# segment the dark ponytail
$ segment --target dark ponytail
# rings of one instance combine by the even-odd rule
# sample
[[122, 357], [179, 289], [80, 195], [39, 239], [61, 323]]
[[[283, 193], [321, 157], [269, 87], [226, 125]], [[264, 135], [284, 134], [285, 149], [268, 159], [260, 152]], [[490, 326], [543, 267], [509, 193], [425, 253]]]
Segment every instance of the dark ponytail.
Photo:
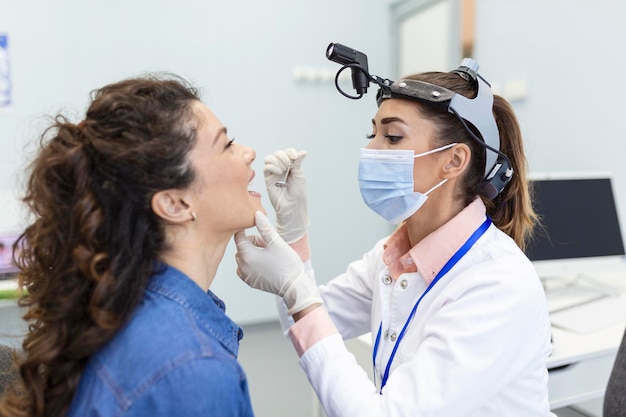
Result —
[[520, 248], [524, 250], [527, 242], [532, 238], [533, 230], [538, 218], [532, 206], [531, 192], [528, 180], [528, 165], [524, 150], [521, 132], [517, 119], [509, 103], [503, 98], [496, 95], [494, 99], [493, 113], [500, 133], [501, 151], [507, 155], [511, 162], [514, 170], [514, 174], [510, 182], [494, 201], [483, 198], [489, 214], [497, 226], [514, 239]]

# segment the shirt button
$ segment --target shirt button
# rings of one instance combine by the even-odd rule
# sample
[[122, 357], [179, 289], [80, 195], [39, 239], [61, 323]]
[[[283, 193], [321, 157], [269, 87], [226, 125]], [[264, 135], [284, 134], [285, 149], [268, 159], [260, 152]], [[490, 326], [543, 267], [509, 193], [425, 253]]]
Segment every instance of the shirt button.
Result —
[[385, 285], [390, 285], [392, 281], [392, 280], [391, 276], [387, 275], [385, 275], [382, 280]]
[[390, 339], [392, 342], [396, 340], [397, 336], [395, 332], [393, 333], [391, 333], [390, 338]]
[[385, 331], [384, 336], [385, 339], [387, 339], [389, 335], [389, 331]]
[[408, 284], [406, 280], [402, 280], [400, 283], [401, 288], [403, 289], [407, 288]]

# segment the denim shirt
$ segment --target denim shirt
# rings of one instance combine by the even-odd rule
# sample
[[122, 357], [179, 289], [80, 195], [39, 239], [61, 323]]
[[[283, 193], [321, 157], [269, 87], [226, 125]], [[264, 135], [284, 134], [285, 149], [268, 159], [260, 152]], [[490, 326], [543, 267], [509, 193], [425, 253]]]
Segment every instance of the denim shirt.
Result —
[[166, 265], [151, 278], [141, 302], [127, 324], [118, 331], [111, 341], [91, 357], [80, 379], [79, 385], [67, 416], [129, 416], [183, 416], [244, 417], [253, 416], [246, 377], [237, 359], [239, 341], [243, 336], [242, 330], [225, 315], [224, 303], [211, 292], [206, 293], [192, 280], [175, 268]]

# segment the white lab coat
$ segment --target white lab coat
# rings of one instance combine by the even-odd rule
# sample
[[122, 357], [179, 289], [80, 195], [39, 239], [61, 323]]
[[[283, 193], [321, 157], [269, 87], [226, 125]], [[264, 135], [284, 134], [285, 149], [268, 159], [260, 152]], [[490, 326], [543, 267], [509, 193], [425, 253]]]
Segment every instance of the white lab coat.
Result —
[[[385, 278], [389, 270], [382, 260], [384, 238], [358, 261], [351, 263], [346, 272], [320, 288], [326, 309], [341, 334], [325, 338], [316, 343], [301, 356], [300, 363], [329, 417], [399, 417], [403, 416], [478, 417], [550, 416], [547, 389], [548, 376], [546, 360], [551, 351], [549, 318], [543, 289], [533, 266], [510, 237], [491, 225], [487, 231], [423, 299], [394, 358], [386, 385], [379, 394], [381, 378], [395, 343], [391, 340], [399, 334], [415, 302], [428, 286], [419, 273], [404, 273], [395, 282]], [[342, 339], [352, 338], [371, 331], [374, 339], [382, 319], [382, 335], [376, 361], [376, 387], [346, 349]]]

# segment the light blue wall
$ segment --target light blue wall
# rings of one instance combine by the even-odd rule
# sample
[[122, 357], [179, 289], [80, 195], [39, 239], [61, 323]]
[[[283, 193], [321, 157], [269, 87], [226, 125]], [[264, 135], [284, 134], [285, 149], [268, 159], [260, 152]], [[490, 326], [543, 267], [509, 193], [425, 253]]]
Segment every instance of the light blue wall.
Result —
[[[18, 187], [27, 142], [39, 133], [43, 115], [65, 109], [77, 119], [86, 105], [89, 90], [120, 78], [152, 70], [166, 70], [182, 74], [203, 88], [205, 102], [216, 112], [239, 142], [255, 147], [258, 155], [256, 188], [262, 190], [262, 157], [276, 149], [291, 146], [308, 150], [305, 168], [309, 174], [312, 249], [318, 281], [325, 282], [390, 230], [361, 203], [356, 180], [357, 149], [365, 144], [364, 137], [375, 109], [373, 94], [358, 102], [342, 98], [329, 81], [299, 81], [294, 78], [295, 68], [338, 69], [323, 54], [329, 41], [341, 42], [368, 53], [371, 72], [387, 77], [393, 71], [389, 10], [392, 0], [294, 1], [285, 0], [173, 1], [114, 0], [100, 3], [75, 0], [0, 0], [0, 31], [10, 34], [15, 106], [10, 112], [0, 112], [0, 229], [16, 222], [12, 202], [1, 194]], [[626, 3], [616, 0], [595, 3], [581, 0], [477, 0], [475, 58], [481, 63], [481, 73], [496, 85], [522, 79], [529, 84], [526, 99], [512, 102], [524, 132], [532, 172], [612, 172], [624, 232], [626, 219], [626, 143], [623, 136], [626, 55], [622, 44], [626, 38]], [[230, 316], [243, 323], [275, 318], [273, 297], [248, 289], [235, 275], [234, 250], [230, 246], [212, 289], [225, 299]]]
[[[526, 99], [512, 103], [519, 117], [524, 132], [531, 172], [611, 172], [614, 177], [613, 187], [616, 194], [623, 235], [626, 229], [626, 56], [624, 44], [626, 37], [626, 3], [619, 0], [592, 2], [584, 0], [477, 0], [476, 33], [476, 58], [480, 62], [483, 74], [488, 80], [504, 84], [513, 80], [522, 79], [528, 81], [528, 94]], [[594, 199], [594, 195], [581, 195], [580, 199]]]
[[[237, 141], [255, 148], [257, 152], [255, 188], [263, 191], [262, 158], [277, 149], [290, 146], [309, 151], [304, 167], [309, 174], [309, 191], [313, 256], [318, 280], [324, 283], [389, 231], [389, 227], [361, 203], [356, 176], [358, 148], [365, 145], [365, 135], [371, 128], [370, 120], [376, 109], [373, 93], [360, 102], [342, 98], [330, 81], [300, 81], [294, 78], [294, 69], [301, 68], [338, 70], [339, 66], [325, 59], [326, 46], [331, 42], [340, 42], [364, 51], [369, 55], [370, 68], [381, 74], [388, 73], [391, 62], [388, 1], [380, 0], [307, 1], [275, 0], [190, 0], [168, 1], [113, 0], [105, 2], [77, 0], [0, 0], [0, 32], [8, 32], [13, 74], [14, 108], [0, 115], [0, 193], [18, 189], [26, 152], [25, 145], [38, 135], [47, 115], [63, 110], [78, 122], [87, 103], [89, 91], [110, 82], [147, 71], [164, 70], [179, 73], [203, 88], [204, 101], [221, 118]], [[268, 320], [276, 317], [273, 297], [247, 288], [235, 275], [234, 248], [230, 245], [212, 289], [226, 301], [228, 314], [239, 323]], [[3, 197], [0, 227], [11, 228], [17, 221], [10, 199]], [[265, 208], [270, 208], [269, 200], [264, 199]]]

